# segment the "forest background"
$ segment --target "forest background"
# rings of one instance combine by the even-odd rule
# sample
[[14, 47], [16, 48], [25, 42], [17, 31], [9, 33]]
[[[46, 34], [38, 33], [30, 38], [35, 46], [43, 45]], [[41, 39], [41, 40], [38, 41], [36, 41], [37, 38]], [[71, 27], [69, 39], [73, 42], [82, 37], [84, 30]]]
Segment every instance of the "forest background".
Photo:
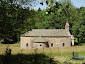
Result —
[[[65, 23], [68, 21], [70, 25], [70, 31], [73, 36], [74, 34], [75, 40], [75, 44], [85, 43], [85, 7], [76, 8], [72, 3], [71, 0], [62, 0], [58, 1], [52, 0], [41, 0], [41, 2], [39, 2], [36, 0], [1, 0], [0, 3], [0, 42], [4, 43], [5, 44], [11, 44], [16, 43], [20, 41], [20, 35], [33, 29], [64, 29], [65, 27]], [[46, 9], [41, 10], [41, 8], [37, 9], [39, 10], [32, 9], [33, 6], [34, 8], [37, 4], [38, 3], [43, 6], [43, 3], [46, 3], [47, 7]], [[26, 5], [28, 6], [25, 6]]]

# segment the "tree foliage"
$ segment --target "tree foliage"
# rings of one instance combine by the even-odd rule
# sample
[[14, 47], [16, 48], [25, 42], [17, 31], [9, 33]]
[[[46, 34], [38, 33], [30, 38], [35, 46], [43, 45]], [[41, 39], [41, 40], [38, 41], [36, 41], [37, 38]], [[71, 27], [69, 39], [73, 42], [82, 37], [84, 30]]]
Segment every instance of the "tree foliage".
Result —
[[[41, 0], [43, 1], [39, 4], [43, 5], [41, 4], [45, 1], [47, 5], [48, 6], [50, 7], [45, 10], [41, 10], [40, 8], [36, 11], [32, 9], [30, 11], [29, 7], [30, 9], [30, 6], [25, 8], [24, 9], [20, 3], [20, 5], [15, 3], [15, 2], [19, 2], [19, 0], [15, 1], [11, 0], [3, 1], [4, 0], [0, 1], [0, 39], [5, 41], [3, 42], [6, 43], [12, 43], [16, 42], [20, 40], [20, 35], [32, 29], [64, 29], [65, 27], [65, 23], [68, 21], [70, 24], [70, 30], [73, 35], [74, 35], [75, 39], [76, 39], [78, 40], [74, 42], [85, 42], [85, 29], [84, 31], [85, 27], [85, 7], [77, 8], [72, 4], [70, 0], [62, 0], [58, 2], [55, 2], [55, 0], [51, 1], [53, 0]], [[23, 0], [21, 1], [23, 5], [27, 4], [25, 2], [28, 1], [27, 5], [28, 4], [30, 3], [28, 2], [37, 1], [35, 0], [31, 0], [33, 1], [27, 0]], [[23, 2], [24, 1], [24, 4]], [[49, 4], [50, 3], [52, 4]], [[11, 41], [13, 42], [10, 42]]]

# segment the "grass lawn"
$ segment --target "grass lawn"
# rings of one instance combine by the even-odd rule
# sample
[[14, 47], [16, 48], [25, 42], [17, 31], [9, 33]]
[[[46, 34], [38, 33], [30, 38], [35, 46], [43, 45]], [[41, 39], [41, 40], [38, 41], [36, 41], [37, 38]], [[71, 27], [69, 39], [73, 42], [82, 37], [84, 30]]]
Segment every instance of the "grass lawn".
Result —
[[[77, 54], [80, 56], [84, 56], [85, 57], [85, 46], [71, 46], [73, 47], [69, 47], [55, 48], [51, 48], [37, 49], [36, 52], [38, 54], [43, 54], [43, 52], [46, 56], [50, 57], [50, 56], [54, 58], [55, 62], [57, 60], [61, 62], [70, 61], [72, 61], [74, 64], [82, 62], [85, 62], [85, 59], [83, 60], [72, 60], [74, 59], [70, 60], [72, 57], [72, 52], [76, 52], [74, 53]], [[21, 50], [20, 48], [20, 44], [9, 44], [9, 48], [13, 49], [12, 50], [12, 55], [17, 55], [17, 54], [22, 52], [24, 55], [31, 54], [35, 53], [35, 50], [33, 49]], [[7, 49], [8, 44], [0, 44], [0, 55], [4, 55], [5, 53], [6, 47]]]

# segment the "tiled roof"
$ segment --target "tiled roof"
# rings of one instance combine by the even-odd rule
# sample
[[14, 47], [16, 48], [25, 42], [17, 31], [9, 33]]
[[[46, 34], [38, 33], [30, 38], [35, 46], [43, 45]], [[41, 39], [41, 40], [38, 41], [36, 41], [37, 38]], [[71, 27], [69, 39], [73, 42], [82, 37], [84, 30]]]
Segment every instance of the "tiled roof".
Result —
[[21, 35], [24, 36], [39, 36], [37, 37], [42, 36], [68, 36], [68, 35], [65, 29], [32, 29], [32, 31], [27, 32], [24, 34]]

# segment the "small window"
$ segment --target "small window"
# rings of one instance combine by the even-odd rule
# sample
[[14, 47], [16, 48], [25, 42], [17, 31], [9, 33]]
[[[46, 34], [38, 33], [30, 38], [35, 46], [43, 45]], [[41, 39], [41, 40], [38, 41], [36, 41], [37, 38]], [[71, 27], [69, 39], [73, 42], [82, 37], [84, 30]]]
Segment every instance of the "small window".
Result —
[[40, 46], [42, 46], [41, 43]]
[[63, 43], [63, 46], [65, 46], [65, 43]]
[[26, 43], [26, 47], [28, 47], [28, 43]]
[[53, 47], [53, 43], [51, 43], [51, 47]]

